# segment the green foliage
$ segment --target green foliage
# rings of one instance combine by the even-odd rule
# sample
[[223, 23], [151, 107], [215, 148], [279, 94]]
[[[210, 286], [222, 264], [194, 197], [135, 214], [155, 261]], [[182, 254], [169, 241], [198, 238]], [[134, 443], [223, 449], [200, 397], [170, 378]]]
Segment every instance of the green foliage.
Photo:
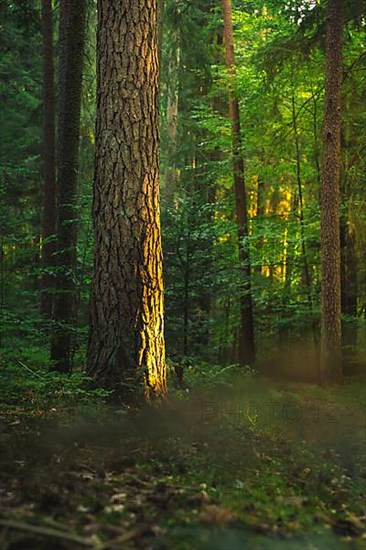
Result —
[[[319, 330], [320, 314], [319, 198], [321, 171], [324, 74], [324, 3], [298, 0], [287, 1], [234, 0], [233, 15], [237, 65], [236, 84], [240, 102], [242, 137], [250, 225], [249, 245], [251, 260], [256, 339], [259, 354]], [[179, 364], [185, 356], [226, 366], [237, 362], [241, 268], [237, 252], [231, 153], [231, 135], [227, 98], [228, 84], [223, 45], [220, 4], [205, 0], [165, 0], [160, 85], [161, 169], [167, 352]], [[16, 339], [30, 337], [35, 350], [38, 340], [47, 339], [53, 325], [39, 318], [42, 240], [40, 233], [42, 195], [41, 158], [42, 97], [40, 13], [36, 3], [26, 0], [19, 2], [2, 1], [1, 50], [2, 105], [0, 163], [0, 297], [1, 345], [8, 350]], [[366, 314], [364, 285], [366, 233], [364, 129], [365, 123], [365, 37], [364, 8], [358, 0], [346, 2], [346, 26], [344, 44], [342, 159], [342, 219], [349, 235], [344, 253], [348, 295], [353, 288], [353, 315], [346, 311], [347, 322], [361, 325]], [[81, 121], [78, 214], [78, 241], [76, 278], [79, 328], [75, 331], [77, 360], [83, 359], [87, 335], [89, 290], [93, 267], [93, 231], [91, 217], [95, 105], [95, 30], [96, 18], [95, 1], [89, 3]], [[172, 143], [168, 103], [172, 97], [177, 99], [176, 143]], [[56, 2], [54, 13], [56, 45], [58, 9]], [[354, 251], [354, 266], [351, 262], [349, 250]], [[302, 190], [302, 211], [298, 200]]]
[[[240, 275], [230, 254], [235, 256], [235, 248], [221, 246], [220, 240], [229, 238], [232, 242], [235, 241], [235, 224], [226, 219], [215, 219], [221, 209], [225, 217], [226, 201], [211, 203], [204, 202], [205, 198], [198, 191], [178, 200], [177, 208], [167, 210], [163, 213], [165, 269], [167, 335], [171, 354], [177, 355], [197, 355], [214, 359], [219, 343], [219, 328], [211, 315], [211, 309], [217, 301], [215, 297], [224, 297], [239, 291]], [[208, 349], [209, 340], [212, 347]]]
[[[323, 98], [324, 82], [324, 7], [322, 3], [293, 1], [284, 4], [273, 0], [265, 5], [254, 1], [233, 3], [233, 13], [237, 67], [237, 91], [239, 96], [250, 222], [249, 242], [252, 268], [252, 291], [255, 310], [256, 337], [259, 349], [285, 341], [296, 341], [311, 330], [316, 333], [320, 326], [319, 194], [320, 190]], [[240, 294], [240, 270], [236, 252], [230, 153], [230, 130], [227, 105], [227, 78], [220, 38], [220, 9], [201, 12], [202, 4], [194, 2], [188, 10], [192, 26], [206, 19], [207, 46], [192, 31], [189, 45], [184, 42], [186, 35], [179, 19], [172, 23], [167, 18], [168, 34], [174, 32], [175, 39], [164, 51], [164, 63], [173, 58], [175, 49], [181, 49], [181, 63], [176, 68], [176, 86], [179, 98], [178, 143], [173, 161], [168, 155], [166, 104], [162, 103], [163, 175], [166, 165], [176, 167], [175, 208], [168, 204], [168, 213], [164, 212], [165, 259], [168, 350], [189, 355], [206, 353], [195, 344], [195, 334], [214, 360], [236, 362], [236, 332], [238, 325], [238, 298]], [[364, 267], [364, 256], [358, 243], [364, 233], [365, 208], [360, 183], [364, 178], [364, 157], [356, 152], [359, 134], [353, 124], [363, 124], [364, 109], [359, 105], [364, 59], [364, 31], [358, 24], [359, 10], [347, 6], [349, 18], [345, 43], [345, 93], [354, 94], [355, 101], [347, 100], [344, 105], [344, 176], [347, 181], [342, 200], [347, 204], [348, 227], [352, 229], [352, 241], [356, 243], [358, 260]], [[201, 326], [197, 321], [197, 310], [206, 288], [210, 304]], [[163, 68], [162, 90], [172, 85], [171, 75]], [[184, 294], [184, 265], [188, 266], [188, 293]], [[187, 254], [185, 263], [179, 262], [179, 243]], [[202, 213], [207, 206], [211, 208], [208, 223]], [[200, 237], [206, 233], [211, 236], [211, 244]], [[216, 197], [211, 204], [207, 199], [210, 192]], [[188, 346], [181, 343], [187, 331]], [[349, 145], [355, 154], [350, 161]], [[361, 293], [358, 300], [358, 308], [362, 307]], [[202, 54], [198, 61], [196, 51]]]
[[[255, 372], [248, 366], [244, 368], [235, 364], [223, 366], [210, 363], [200, 360], [195, 357], [183, 357], [179, 363], [183, 370], [183, 376], [184, 382], [189, 391], [201, 390], [209, 388], [234, 388], [236, 383], [240, 378], [241, 383], [251, 379]], [[182, 395], [181, 391], [178, 392]]]
[[75, 372], [69, 376], [48, 370], [49, 363], [47, 349], [34, 348], [29, 345], [16, 353], [8, 351], [2, 354], [0, 359], [1, 365], [1, 372], [0, 397], [3, 408], [10, 409], [20, 412], [26, 412], [44, 416], [70, 408], [79, 408], [85, 406], [99, 406], [109, 394], [106, 390], [93, 388], [91, 379], [81, 372]]

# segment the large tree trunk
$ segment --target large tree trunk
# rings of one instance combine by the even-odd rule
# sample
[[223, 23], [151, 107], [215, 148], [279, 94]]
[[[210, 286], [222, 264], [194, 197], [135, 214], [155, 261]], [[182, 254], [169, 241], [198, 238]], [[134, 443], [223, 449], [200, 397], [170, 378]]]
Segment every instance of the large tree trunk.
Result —
[[73, 345], [74, 341], [73, 329], [75, 325], [75, 303], [76, 287], [75, 280], [77, 233], [77, 193], [78, 159], [82, 82], [83, 57], [86, 7], [86, 0], [60, 0], [59, 61], [59, 105], [57, 173], [58, 201], [57, 262], [58, 271], [56, 282], [55, 319], [57, 326], [51, 342], [51, 359], [55, 361], [55, 369], [61, 372], [70, 372], [72, 368]]
[[233, 31], [232, 19], [231, 0], [222, 0], [222, 7], [224, 26], [224, 37], [226, 56], [226, 61], [229, 77], [229, 108], [232, 127], [232, 139], [233, 169], [238, 236], [239, 258], [242, 266], [243, 278], [240, 301], [241, 327], [239, 341], [239, 361], [241, 365], [252, 364], [255, 358], [253, 315], [251, 288], [251, 269], [249, 247], [247, 242], [248, 230], [246, 195], [244, 173], [244, 163], [242, 153], [242, 143], [240, 125], [240, 114], [235, 81], [235, 61]]
[[327, 9], [326, 54], [326, 73], [323, 148], [323, 176], [321, 192], [321, 242], [322, 264], [322, 323], [321, 346], [321, 369], [320, 373], [322, 382], [332, 382], [340, 378], [342, 372], [341, 355], [341, 287], [340, 264], [340, 230], [339, 217], [340, 195], [340, 161], [341, 149], [340, 145], [341, 123], [341, 94], [342, 68], [343, 0], [328, 0]]
[[88, 359], [88, 372], [100, 386], [111, 389], [126, 402], [138, 400], [144, 394], [147, 399], [163, 396], [166, 390], [165, 344], [164, 340], [162, 256], [159, 207], [158, 136], [158, 68], [156, 0], [146, 1], [127, 0], [116, 2], [112, 0], [98, 0], [97, 62], [98, 94], [96, 135], [94, 204], [93, 211], [95, 234], [94, 272], [90, 308], [90, 325]]
[[51, 317], [52, 313], [53, 296], [51, 292], [54, 280], [51, 270], [54, 264], [55, 243], [53, 239], [56, 233], [56, 177], [55, 138], [55, 97], [54, 74], [53, 43], [52, 0], [42, 0], [42, 31], [43, 53], [43, 162], [44, 184], [44, 199], [42, 229], [42, 258], [44, 273], [42, 279], [42, 290], [41, 311], [44, 316]]

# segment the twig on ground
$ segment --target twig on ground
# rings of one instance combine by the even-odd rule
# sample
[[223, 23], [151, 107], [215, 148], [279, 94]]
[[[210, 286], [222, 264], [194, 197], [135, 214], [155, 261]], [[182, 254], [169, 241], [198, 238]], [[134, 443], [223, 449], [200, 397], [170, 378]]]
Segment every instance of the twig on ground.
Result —
[[17, 360], [18, 364], [24, 368], [33, 375], [41, 379], [42, 380], [44, 380], [43, 377], [36, 372], [31, 369], [21, 361], [19, 360]]
[[26, 531], [34, 534], [43, 536], [56, 538], [69, 541], [74, 542], [86, 547], [96, 547], [95, 542], [87, 538], [81, 537], [77, 535], [73, 534], [69, 532], [64, 532], [60, 530], [48, 527], [30, 524], [24, 522], [12, 520], [0, 520], [0, 526], [11, 529]]
[[117, 544], [120, 549], [120, 545], [128, 542], [139, 536], [143, 531], [143, 529], [136, 529], [131, 531], [121, 534], [123, 535], [118, 536], [115, 538], [100, 545], [96, 545], [96, 550], [108, 550], [115, 547]]

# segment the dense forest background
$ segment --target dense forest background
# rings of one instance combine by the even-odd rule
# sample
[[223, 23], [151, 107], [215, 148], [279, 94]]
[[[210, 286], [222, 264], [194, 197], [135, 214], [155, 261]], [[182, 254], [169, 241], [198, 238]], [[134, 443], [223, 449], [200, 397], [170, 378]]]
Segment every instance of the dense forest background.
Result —
[[[237, 1], [232, 2], [236, 61], [236, 91], [240, 106], [241, 152], [244, 159], [248, 223], [246, 246], [250, 251], [251, 282], [257, 361], [265, 366], [271, 357], [273, 370], [280, 369], [273, 359], [277, 352], [284, 356], [292, 343], [298, 346], [288, 365], [295, 377], [315, 379], [315, 351], [319, 342], [320, 320], [320, 223], [319, 200], [321, 176], [325, 66], [324, 53], [325, 5], [314, 1]], [[185, 365], [197, 361], [226, 365], [239, 363], [240, 297], [242, 293], [242, 266], [238, 257], [232, 170], [230, 118], [228, 108], [228, 79], [223, 42], [221, 5], [203, 0], [165, 0], [161, 6], [160, 37], [161, 74], [160, 81], [161, 186], [167, 352], [169, 361]], [[39, 1], [1, 1], [1, 54], [2, 96], [0, 193], [1, 197], [1, 270], [0, 274], [1, 346], [5, 352], [18, 353], [20, 360], [49, 362], [46, 343], [57, 322], [41, 316], [40, 303], [45, 292], [42, 250], [55, 237], [42, 237], [43, 208], [42, 125], [43, 116], [42, 65], [42, 31]], [[343, 346], [347, 356], [346, 374], [356, 375], [365, 346], [366, 293], [365, 120], [365, 15], [363, 2], [347, 1], [345, 19], [342, 93], [341, 224], [341, 255]], [[93, 238], [91, 214], [95, 112], [96, 6], [92, 0], [87, 1], [87, 30], [84, 56], [77, 198], [77, 256], [75, 272], [77, 322], [72, 328], [75, 365], [84, 363], [88, 320], [88, 300], [93, 260]], [[58, 2], [53, 7], [55, 52], [58, 44]], [[51, 278], [57, 276], [57, 267], [46, 268]]]

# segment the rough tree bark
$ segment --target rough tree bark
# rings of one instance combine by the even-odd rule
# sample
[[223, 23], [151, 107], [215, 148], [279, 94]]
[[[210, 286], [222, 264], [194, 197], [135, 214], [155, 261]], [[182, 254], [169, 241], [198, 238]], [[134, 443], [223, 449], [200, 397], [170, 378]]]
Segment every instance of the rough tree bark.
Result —
[[77, 235], [77, 196], [78, 154], [80, 123], [83, 58], [86, 8], [86, 0], [60, 0], [59, 46], [59, 102], [57, 165], [58, 213], [57, 246], [56, 262], [58, 269], [55, 285], [56, 289], [54, 318], [57, 324], [51, 343], [51, 358], [54, 362], [54, 368], [61, 372], [71, 372], [74, 343], [73, 329], [75, 324], [75, 299], [76, 289], [75, 278]]
[[234, 183], [238, 237], [239, 257], [242, 267], [243, 274], [240, 302], [241, 325], [239, 341], [239, 361], [240, 365], [252, 364], [255, 359], [254, 328], [251, 288], [251, 269], [249, 247], [246, 241], [248, 234], [248, 226], [244, 169], [244, 163], [242, 153], [242, 143], [240, 125], [240, 113], [235, 81], [235, 60], [232, 15], [231, 0], [222, 0], [222, 8], [224, 27], [224, 38], [227, 68], [229, 77], [229, 107], [232, 129], [232, 146]]
[[43, 70], [43, 163], [44, 185], [44, 198], [42, 228], [42, 260], [44, 272], [42, 280], [41, 314], [51, 318], [53, 301], [52, 289], [54, 278], [50, 271], [54, 264], [54, 258], [55, 244], [52, 238], [56, 233], [56, 187], [55, 124], [55, 100], [53, 44], [52, 0], [42, 0], [41, 10], [42, 18]]
[[323, 137], [323, 174], [321, 192], [321, 243], [322, 265], [322, 313], [321, 346], [320, 378], [323, 383], [338, 381], [342, 373], [341, 352], [341, 285], [340, 262], [340, 165], [341, 147], [340, 143], [341, 127], [341, 98], [342, 66], [343, 0], [328, 0], [327, 6], [325, 103]]
[[90, 325], [88, 359], [88, 372], [100, 386], [111, 389], [126, 402], [139, 400], [143, 396], [148, 400], [164, 396], [166, 389], [165, 345], [164, 338], [162, 258], [159, 205], [158, 137], [158, 65], [156, 0], [98, 0], [97, 63], [97, 112], [93, 217], [95, 233], [94, 271], [90, 308]]

